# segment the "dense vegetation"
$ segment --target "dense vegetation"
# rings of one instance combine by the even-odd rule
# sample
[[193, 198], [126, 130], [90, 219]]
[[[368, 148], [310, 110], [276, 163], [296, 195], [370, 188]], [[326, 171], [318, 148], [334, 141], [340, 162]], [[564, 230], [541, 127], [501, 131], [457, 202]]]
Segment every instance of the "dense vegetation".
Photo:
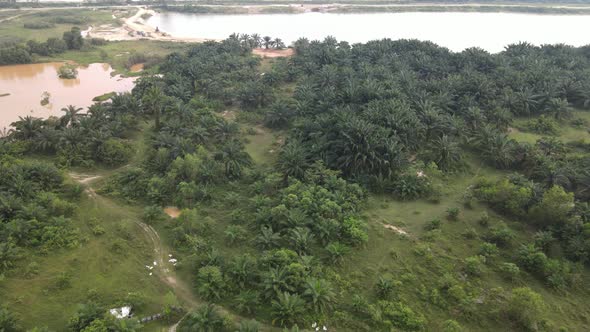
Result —
[[[24, 64], [33, 62], [33, 56], [50, 56], [62, 53], [68, 50], [80, 50], [84, 44], [84, 40], [78, 27], [72, 27], [70, 31], [64, 32], [62, 39], [52, 37], [43, 42], [39, 42], [35, 40], [28, 40], [26, 44], [16, 43], [11, 43], [5, 44], [0, 47], [0, 65], [17, 64]], [[90, 44], [103, 44], [105, 41], [98, 39], [91, 39]]]
[[[189, 276], [200, 299], [217, 304], [198, 307], [179, 324], [180, 331], [257, 331], [271, 325], [295, 329], [293, 325], [355, 331], [486, 330], [585, 330], [589, 312], [581, 306], [567, 318], [549, 312], [559, 307], [588, 300], [588, 263], [590, 258], [589, 147], [587, 140], [561, 141], [560, 130], [574, 126], [588, 129], [587, 119], [578, 115], [590, 106], [590, 49], [555, 45], [537, 47], [524, 43], [509, 46], [497, 55], [473, 48], [457, 54], [428, 42], [383, 40], [353, 45], [330, 38], [320, 41], [297, 40], [294, 57], [270, 62], [251, 56], [250, 49], [259, 45], [251, 35], [234, 35], [222, 42], [197, 44], [186, 53], [173, 53], [160, 66], [161, 76], [142, 77], [131, 94], [115, 96], [110, 102], [94, 105], [84, 117], [72, 106], [61, 119], [21, 118], [5, 141], [6, 149], [20, 148], [30, 154], [49, 153], [60, 166], [119, 165], [132, 158], [127, 140], [139, 130], [142, 118], [149, 121], [142, 161], [120, 169], [103, 186], [99, 192], [144, 207], [143, 220], [160, 230], [183, 259], [178, 269]], [[447, 202], [446, 213], [425, 222], [421, 234], [411, 234], [371, 217], [369, 206], [376, 197], [393, 197], [402, 210], [420, 202], [434, 207]], [[260, 130], [260, 123], [283, 136], [271, 164], [254, 160], [245, 148], [245, 136]], [[520, 120], [519, 128], [544, 135], [532, 144], [510, 138]], [[444, 199], [454, 181], [464, 183], [456, 203]], [[103, 322], [99, 313], [79, 325], [69, 325], [75, 332]], [[179, 218], [171, 220], [160, 209], [171, 204], [184, 209]], [[499, 175], [478, 177], [473, 159]], [[242, 320], [239, 326], [221, 306], [255, 320]], [[218, 114], [229, 109], [240, 109], [237, 122]], [[1, 197], [25, 199], [8, 184]], [[39, 184], [28, 177], [30, 165], [13, 170], [27, 181]], [[368, 274], [362, 267], [375, 256], [379, 261]], [[452, 228], [463, 228], [457, 238], [445, 233]], [[376, 245], [385, 241], [390, 251], [375, 251]], [[9, 218], [3, 224], [22, 225], [22, 220]], [[35, 233], [24, 233], [27, 244]]]

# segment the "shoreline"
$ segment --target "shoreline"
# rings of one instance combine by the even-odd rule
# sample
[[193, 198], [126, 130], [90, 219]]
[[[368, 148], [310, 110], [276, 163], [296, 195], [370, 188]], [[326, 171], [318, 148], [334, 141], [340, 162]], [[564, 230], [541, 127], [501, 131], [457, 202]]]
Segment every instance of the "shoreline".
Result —
[[[344, 5], [340, 4], [322, 5], [320, 10], [316, 10], [316, 5], [291, 5], [271, 5], [275, 8], [282, 8], [284, 12], [278, 11], [266, 12], [270, 5], [240, 6], [212, 5], [197, 5], [189, 7], [169, 6], [165, 8], [155, 6], [150, 8], [138, 6], [135, 14], [126, 18], [119, 18], [121, 25], [109, 24], [98, 26], [90, 26], [82, 32], [85, 38], [100, 38], [109, 41], [122, 41], [145, 40], [190, 43], [200, 43], [208, 41], [220, 41], [221, 39], [198, 37], [186, 37], [176, 36], [165, 31], [160, 31], [154, 26], [147, 23], [149, 17], [163, 13], [175, 13], [201, 15], [226, 15], [295, 14], [316, 13], [349, 14], [407, 13], [412, 11], [357, 11], [348, 9], [355, 9], [357, 5]], [[558, 15], [558, 14], [526, 12], [503, 11], [451, 11], [443, 10], [439, 12], [466, 13], [497, 13], [527, 15]], [[198, 12], [199, 8], [219, 8], [225, 12]], [[403, 7], [410, 8], [418, 8], [418, 5], [391, 5], [386, 7], [393, 8]], [[576, 8], [587, 8], [588, 12], [576, 14], [562, 14], [566, 15], [590, 15], [590, 5]], [[363, 8], [372, 8], [381, 9], [385, 7], [380, 5], [367, 5]], [[422, 13], [434, 13], [438, 11], [414, 11]], [[241, 12], [232, 12], [234, 8], [239, 8]], [[464, 8], [463, 5], [455, 5], [451, 7]], [[509, 8], [520, 5], [504, 5]], [[186, 8], [197, 8], [196, 12]], [[482, 8], [491, 6], [476, 5]]]

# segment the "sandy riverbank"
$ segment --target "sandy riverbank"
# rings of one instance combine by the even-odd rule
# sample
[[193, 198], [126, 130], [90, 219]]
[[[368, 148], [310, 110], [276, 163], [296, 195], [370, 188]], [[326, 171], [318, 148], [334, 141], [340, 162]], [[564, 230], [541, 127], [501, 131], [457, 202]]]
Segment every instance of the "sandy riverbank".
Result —
[[181, 38], [172, 36], [164, 32], [155, 30], [157, 29], [147, 24], [143, 17], [149, 15], [153, 15], [157, 14], [154, 10], [142, 8], [138, 8], [138, 10], [133, 16], [122, 19], [122, 24], [118, 26], [110, 24], [96, 27], [91, 26], [83, 32], [83, 36], [87, 38], [100, 38], [111, 41], [136, 40], [144, 39], [151, 40], [157, 40], [177, 42], [202, 42], [213, 39], [199, 38]]

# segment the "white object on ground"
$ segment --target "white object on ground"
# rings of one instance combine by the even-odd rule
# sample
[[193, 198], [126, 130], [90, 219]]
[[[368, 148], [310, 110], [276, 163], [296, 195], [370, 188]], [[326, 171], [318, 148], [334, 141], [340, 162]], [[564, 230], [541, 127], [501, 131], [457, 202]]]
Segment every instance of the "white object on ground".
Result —
[[129, 306], [123, 306], [125, 307], [118, 308], [114, 308], [109, 310], [110, 314], [117, 318], [118, 319], [126, 318], [130, 317], [131, 309], [133, 309]]

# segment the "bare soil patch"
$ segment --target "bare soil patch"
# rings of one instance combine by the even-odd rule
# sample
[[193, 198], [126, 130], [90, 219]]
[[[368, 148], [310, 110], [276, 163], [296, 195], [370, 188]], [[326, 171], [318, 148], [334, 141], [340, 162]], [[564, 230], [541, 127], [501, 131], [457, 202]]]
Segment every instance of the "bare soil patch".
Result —
[[264, 58], [290, 57], [294, 54], [294, 50], [292, 48], [280, 49], [275, 49], [255, 48], [257, 49], [253, 49], [252, 54], [260, 56]]
[[172, 218], [177, 218], [180, 216], [181, 212], [181, 210], [176, 207], [172, 206], [170, 206], [165, 208], [164, 207], [164, 212], [169, 216]]
[[393, 230], [395, 232], [401, 235], [408, 235], [407, 231], [406, 231], [399, 227], [387, 224], [384, 224], [384, 227], [387, 229]]

